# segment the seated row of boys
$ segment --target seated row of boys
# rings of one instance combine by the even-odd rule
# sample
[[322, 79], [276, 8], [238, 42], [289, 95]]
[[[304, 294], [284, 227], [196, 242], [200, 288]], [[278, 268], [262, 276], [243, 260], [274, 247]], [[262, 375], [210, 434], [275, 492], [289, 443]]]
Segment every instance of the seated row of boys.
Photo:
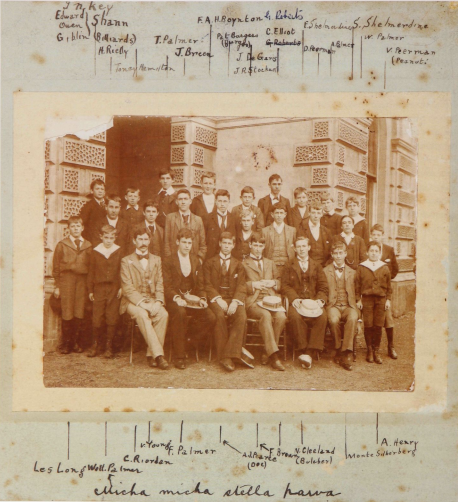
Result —
[[[103, 317], [107, 326], [106, 357], [112, 357], [112, 341], [119, 314], [126, 312], [134, 318], [147, 343], [149, 364], [164, 369], [168, 368], [163, 349], [169, 315], [175, 366], [184, 370], [188, 316], [194, 317], [200, 327], [192, 332], [199, 338], [214, 332], [217, 358], [227, 371], [233, 371], [235, 362], [240, 361], [252, 368], [252, 355], [242, 347], [247, 315], [259, 319], [265, 350], [264, 363], [269, 360], [274, 370], [285, 370], [278, 357], [278, 341], [286, 321], [285, 314], [279, 310], [274, 312], [258, 306], [266, 295], [284, 294], [292, 306], [288, 313], [297, 349], [301, 352], [299, 359], [304, 368], [310, 368], [314, 353], [323, 349], [325, 332], [328, 316], [338, 353], [335, 359], [346, 369], [351, 370], [350, 357], [358, 314], [357, 307], [363, 309], [368, 361], [381, 363], [379, 352], [381, 329], [385, 322], [385, 311], [390, 307], [391, 283], [390, 270], [385, 262], [380, 261], [381, 244], [374, 242], [369, 243], [369, 258], [358, 267], [357, 272], [344, 264], [348, 249], [345, 243], [336, 241], [332, 247], [333, 262], [323, 271], [321, 265], [309, 256], [311, 248], [309, 239], [303, 235], [293, 239], [293, 256], [280, 266], [262, 255], [268, 244], [266, 237], [256, 231], [250, 236], [249, 254], [242, 263], [232, 255], [235, 243], [234, 234], [224, 231], [219, 234], [219, 252], [202, 265], [200, 259], [192, 254], [193, 234], [189, 228], [179, 228], [176, 237], [176, 248], [162, 263], [159, 257], [149, 252], [150, 236], [145, 227], [137, 226], [133, 233], [134, 253], [122, 258], [120, 246], [115, 244], [117, 230], [110, 225], [103, 226], [100, 235], [101, 243], [93, 249], [81, 236], [84, 229], [81, 218], [72, 216], [69, 220], [70, 237], [58, 243], [54, 255], [53, 272], [56, 282], [55, 297], [62, 297], [62, 352], [79, 351], [77, 327], [84, 312], [86, 282], [93, 308], [94, 343], [87, 356], [96, 356]], [[310, 315], [304, 312], [303, 299], [316, 300], [321, 311]], [[197, 300], [197, 309], [188, 309], [187, 297], [191, 293]], [[342, 343], [339, 322], [341, 317], [346, 322]], [[328, 300], [327, 310], [322, 309]]]

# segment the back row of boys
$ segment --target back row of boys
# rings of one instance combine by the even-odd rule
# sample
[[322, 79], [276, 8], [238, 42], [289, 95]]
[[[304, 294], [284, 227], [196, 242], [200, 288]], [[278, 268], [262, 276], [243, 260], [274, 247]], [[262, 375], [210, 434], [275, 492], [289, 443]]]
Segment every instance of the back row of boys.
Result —
[[[94, 329], [99, 330], [104, 316], [107, 325], [108, 355], [111, 355], [111, 344], [117, 319], [116, 306], [121, 295], [119, 280], [111, 280], [115, 270], [110, 270], [108, 258], [116, 250], [123, 256], [133, 252], [142, 253], [136, 241], [142, 235], [147, 236], [148, 245], [146, 251], [161, 258], [175, 256], [180, 249], [181, 230], [187, 229], [188, 252], [201, 263], [214, 257], [224, 269], [224, 253], [221, 239], [223, 232], [235, 237], [235, 247], [231, 246], [232, 256], [241, 261], [253, 255], [252, 234], [261, 230], [262, 234], [264, 257], [272, 260], [277, 270], [273, 279], [281, 277], [283, 268], [295, 256], [297, 237], [304, 236], [308, 242], [308, 255], [323, 267], [330, 260], [331, 243], [345, 242], [347, 265], [354, 269], [366, 258], [365, 241], [368, 241], [369, 233], [365, 220], [358, 215], [359, 204], [356, 198], [350, 197], [346, 204], [350, 216], [339, 217], [334, 211], [332, 198], [327, 194], [323, 195], [324, 216], [321, 203], [311, 203], [309, 215], [307, 209], [307, 194], [305, 188], [297, 188], [294, 193], [297, 204], [292, 209], [288, 200], [280, 195], [282, 181], [279, 175], [269, 177], [270, 194], [254, 206], [254, 190], [247, 186], [241, 192], [242, 204], [233, 208], [232, 213], [227, 210], [231, 195], [224, 189], [214, 193], [215, 179], [211, 176], [203, 176], [202, 183], [205, 192], [192, 201], [188, 189], [175, 191], [172, 187], [173, 178], [170, 172], [160, 173], [162, 188], [155, 200], [146, 202], [141, 212], [138, 203], [140, 198], [139, 189], [128, 189], [126, 193], [127, 207], [121, 211], [121, 199], [117, 195], [106, 198], [104, 182], [95, 181], [90, 188], [94, 198], [84, 206], [80, 216], [86, 242], [71, 233], [70, 238], [78, 254], [92, 244], [93, 251], [87, 284], [90, 298], [98, 308], [93, 310]], [[82, 317], [81, 306], [76, 306], [85, 286], [71, 283], [61, 287], [63, 249], [61, 245], [56, 250], [53, 267], [56, 284], [55, 296], [62, 294], [63, 339], [68, 341], [72, 338], [69, 334]], [[234, 315], [238, 302], [228, 305], [225, 300], [215, 296], [216, 304], [224, 314]], [[161, 354], [153, 358], [153, 363], [163, 368], [167, 365]], [[231, 356], [219, 358], [226, 369], [232, 370]], [[130, 310], [142, 303], [142, 290], [149, 285], [139, 284], [139, 301]], [[281, 369], [275, 350], [271, 363], [274, 368]], [[148, 313], [150, 317], [157, 317], [159, 307]], [[273, 285], [258, 284], [260, 290], [264, 291]], [[173, 295], [173, 302], [182, 308], [177, 295]], [[179, 358], [177, 367], [184, 367], [183, 357]], [[225, 329], [221, 339], [232, 336]], [[392, 252], [392, 248], [383, 245], [383, 251]], [[106, 232], [107, 228], [115, 229], [116, 233]], [[390, 270], [392, 279], [398, 270]], [[215, 291], [221, 291], [221, 285], [215, 285]], [[155, 352], [148, 342], [150, 355]], [[390, 269], [396, 264], [394, 256]], [[224, 351], [217, 346], [218, 355]], [[242, 319], [231, 324], [242, 324]], [[67, 345], [64, 352], [71, 350]], [[93, 290], [98, 283], [98, 291]], [[95, 355], [96, 347], [91, 352]]]

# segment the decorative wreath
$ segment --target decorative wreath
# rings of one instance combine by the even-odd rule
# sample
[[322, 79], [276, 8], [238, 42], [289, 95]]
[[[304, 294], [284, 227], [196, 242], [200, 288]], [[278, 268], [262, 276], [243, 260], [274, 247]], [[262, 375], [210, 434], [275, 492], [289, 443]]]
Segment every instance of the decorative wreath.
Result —
[[273, 148], [268, 146], [262, 145], [258, 145], [256, 151], [251, 154], [254, 160], [254, 166], [256, 170], [257, 170], [263, 167], [267, 170], [270, 168], [273, 163], [277, 163], [278, 161], [275, 155]]

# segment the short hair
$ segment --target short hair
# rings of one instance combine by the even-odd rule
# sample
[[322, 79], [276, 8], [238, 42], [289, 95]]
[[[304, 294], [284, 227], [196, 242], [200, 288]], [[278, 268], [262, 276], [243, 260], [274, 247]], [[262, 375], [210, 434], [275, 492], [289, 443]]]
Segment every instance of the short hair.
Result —
[[120, 205], [122, 202], [122, 201], [121, 197], [115, 194], [109, 194], [107, 197], [107, 201], [111, 201], [118, 202]]
[[323, 210], [323, 206], [322, 206], [321, 202], [316, 201], [312, 201], [310, 205], [310, 210], [314, 209], [317, 210]]
[[342, 224], [342, 223], [344, 219], [345, 218], [349, 218], [352, 222], [354, 226], [354, 221], [353, 217], [352, 217], [349, 215], [343, 215], [341, 219], [341, 226]]
[[253, 188], [249, 186], [245, 186], [241, 191], [241, 197], [246, 193], [251, 193], [255, 198], [255, 192]]
[[160, 178], [165, 175], [170, 175], [173, 180], [174, 178], [174, 174], [172, 170], [168, 169], [160, 169], [158, 173], [158, 178]]
[[332, 200], [330, 201], [334, 202], [334, 198], [333, 197], [330, 193], [326, 192], [325, 192], [321, 194], [320, 197], [321, 202], [323, 202], [327, 200]]
[[234, 243], [235, 237], [231, 232], [226, 231], [221, 233], [219, 239], [219, 243], [221, 243], [223, 239], [231, 239]]
[[298, 235], [294, 241], [294, 246], [296, 246], [297, 242], [303, 240], [305, 240], [309, 246], [309, 239], [303, 235], [299, 235], [299, 237]]
[[187, 194], [191, 199], [191, 194], [189, 190], [185, 188], [183, 188], [181, 189], [176, 192], [177, 199], [179, 195], [185, 193], [183, 194]]
[[273, 181], [278, 180], [282, 181], [282, 179], [280, 175], [278, 174], [274, 174], [270, 176], [268, 181], [270, 185], [272, 182]]
[[79, 224], [83, 225], [83, 219], [79, 216], [72, 216], [68, 219], [67, 223], [69, 227], [71, 223], [81, 223]]
[[143, 212], [145, 211], [147, 207], [153, 207], [157, 209], [159, 212], [159, 204], [154, 201], [150, 199], [151, 200], [147, 200], [143, 205]]
[[357, 197], [353, 196], [351, 196], [347, 198], [345, 202], [345, 207], [348, 207], [349, 202], [350, 203], [354, 203], [359, 206], [360, 204], [360, 203]]
[[96, 179], [92, 181], [90, 185], [90, 190], [93, 190], [96, 185], [100, 185], [104, 187], [106, 187], [105, 182], [101, 179]]
[[307, 192], [306, 188], [302, 187], [297, 187], [294, 191], [294, 198], [297, 198], [298, 195], [302, 193], [308, 195]]
[[145, 234], [147, 234], [149, 238], [148, 232], [144, 225], [138, 225], [134, 227], [132, 235], [133, 239], [135, 239], [139, 236]]
[[368, 244], [367, 248], [368, 252], [369, 250], [372, 246], [374, 246], [378, 247], [381, 252], [382, 247], [381, 244], [375, 241], [370, 241]]
[[253, 212], [249, 209], [245, 209], [241, 211], [240, 216], [240, 220], [245, 217], [246, 217], [250, 216], [254, 221], [254, 216]]
[[370, 230], [371, 234], [374, 231], [380, 231], [383, 235], [384, 233], [384, 229], [382, 225], [380, 224], [374, 224]]
[[342, 249], [345, 251], [347, 251], [347, 247], [346, 243], [341, 241], [336, 241], [338, 242], [334, 242], [331, 247], [331, 253], [338, 249]]
[[192, 233], [191, 229], [187, 228], [182, 228], [178, 231], [176, 240], [180, 241], [183, 238], [187, 239], [191, 238], [192, 240]]
[[203, 174], [202, 175], [201, 180], [202, 184], [205, 178], [212, 179], [216, 184], [216, 177], [214, 173], [210, 173], [208, 172]]
[[282, 202], [275, 203], [272, 207], [271, 211], [272, 213], [276, 211], [274, 210], [283, 210], [286, 212], [287, 212], [287, 208], [286, 204]]
[[100, 235], [114, 233], [118, 234], [117, 233], [117, 229], [111, 225], [107, 224], [105, 225], [103, 225], [100, 229]]
[[263, 244], [265, 244], [266, 241], [264, 236], [259, 232], [253, 232], [250, 238], [249, 242], [250, 244], [255, 242]]
[[126, 188], [125, 195], [128, 195], [130, 193], [140, 192], [140, 189], [138, 187], [130, 186]]
[[216, 191], [215, 196], [215, 200], [220, 196], [225, 196], [229, 198], [230, 201], [230, 194], [228, 190], [222, 189], [220, 189]]

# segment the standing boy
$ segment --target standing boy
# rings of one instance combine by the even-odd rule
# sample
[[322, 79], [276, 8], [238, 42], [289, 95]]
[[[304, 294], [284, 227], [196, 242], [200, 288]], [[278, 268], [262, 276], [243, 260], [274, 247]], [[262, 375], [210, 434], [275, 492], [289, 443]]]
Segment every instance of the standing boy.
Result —
[[150, 239], [149, 250], [150, 253], [163, 259], [164, 251], [164, 229], [158, 225], [156, 221], [159, 213], [158, 205], [152, 200], [148, 200], [143, 205], [143, 219], [140, 225], [148, 234]]
[[291, 226], [290, 217], [290, 212], [291, 210], [290, 201], [286, 198], [280, 195], [282, 184], [282, 180], [281, 176], [277, 174], [272, 174], [269, 179], [270, 194], [262, 198], [258, 202], [258, 207], [260, 208], [263, 215], [265, 227], [269, 225], [273, 222], [272, 209], [273, 206], [278, 203], [283, 203], [286, 209], [287, 216], [286, 217], [286, 223]]
[[204, 192], [193, 199], [191, 205], [191, 212], [196, 215], [200, 217], [205, 225], [206, 221], [209, 216], [215, 209], [215, 192], [216, 179], [213, 173], [207, 173], [202, 175], [201, 182]]
[[139, 188], [133, 186], [129, 186], [126, 190], [125, 197], [126, 202], [127, 200], [127, 205], [122, 208], [120, 214], [124, 221], [126, 221], [129, 229], [133, 229], [137, 225], [143, 221], [143, 215], [141, 209], [139, 205], [140, 197], [140, 192]]
[[367, 258], [366, 246], [363, 239], [353, 233], [353, 218], [348, 215], [344, 215], [341, 220], [342, 232], [338, 235], [334, 236], [332, 243], [343, 242], [346, 246], [346, 254], [345, 263], [355, 270], [359, 264]]
[[[371, 229], [371, 240], [377, 242], [382, 246], [381, 261], [387, 264], [390, 270], [391, 281], [397, 276], [399, 269], [394, 248], [383, 243], [384, 227], [379, 224], [375, 224]], [[394, 347], [394, 321], [391, 307], [385, 311], [385, 323], [384, 325], [387, 337], [388, 347], [388, 355], [393, 359], [397, 359], [397, 354]]]
[[253, 188], [249, 186], [245, 186], [241, 192], [241, 196], [242, 204], [236, 206], [232, 208], [231, 212], [236, 219], [237, 227], [241, 226], [240, 225], [240, 219], [243, 211], [249, 210], [253, 216], [254, 226], [254, 231], [260, 232], [264, 226], [264, 218], [261, 209], [253, 204], [255, 197], [255, 192]]
[[367, 350], [366, 361], [370, 363], [375, 362], [378, 364], [383, 364], [379, 352], [382, 334], [382, 327], [384, 327], [386, 311], [391, 307], [391, 278], [390, 271], [386, 263], [380, 260], [381, 254], [381, 244], [372, 240], [368, 246], [368, 259], [360, 264], [356, 270], [355, 285], [355, 291], [358, 308], [362, 309], [364, 325], [364, 333]]
[[328, 230], [320, 223], [323, 213], [322, 205], [318, 202], [313, 202], [310, 207], [310, 214], [309, 218], [306, 222], [302, 222], [299, 234], [304, 235], [308, 240], [310, 247], [310, 258], [319, 263], [323, 267], [326, 265], [330, 257], [331, 242], [332, 238]]
[[178, 231], [182, 228], [188, 228], [191, 230], [193, 243], [191, 253], [199, 258], [202, 264], [204, 260], [207, 252], [204, 226], [201, 218], [190, 212], [191, 198], [189, 190], [185, 189], [180, 189], [175, 195], [175, 202], [178, 207], [178, 211], [167, 214], [164, 238], [164, 256], [167, 257], [177, 252], [177, 243], [176, 245]]
[[159, 211], [157, 222], [161, 227], [165, 228], [166, 216], [169, 214], [177, 211], [177, 207], [175, 202], [176, 198], [176, 193], [172, 185], [174, 178], [173, 172], [169, 170], [163, 170], [159, 172], [159, 181], [162, 188], [154, 198], [154, 202], [157, 203]]
[[73, 351], [79, 353], [83, 351], [79, 344], [81, 322], [84, 317], [85, 303], [87, 296], [87, 278], [92, 248], [90, 242], [81, 236], [84, 229], [82, 218], [73, 216], [68, 219], [69, 236], [58, 243], [54, 252], [53, 261], [53, 275], [55, 282], [54, 297], [61, 298], [62, 318], [62, 342], [60, 348], [61, 354], [67, 354]]
[[227, 190], [219, 189], [215, 195], [215, 210], [206, 218], [205, 228], [207, 251], [206, 257], [207, 259], [212, 257], [219, 253], [219, 242], [221, 233], [225, 232], [229, 232], [234, 236], [236, 233], [236, 224], [234, 216], [227, 210], [230, 202], [230, 194]]
[[244, 262], [243, 261], [250, 253], [250, 240], [253, 233], [253, 229], [255, 224], [252, 211], [248, 210], [243, 210], [240, 216], [240, 222], [237, 226], [235, 246], [232, 255], [240, 261]]
[[105, 225], [101, 228], [100, 235], [101, 243], [92, 250], [87, 283], [89, 299], [93, 304], [93, 343], [87, 354], [88, 357], [95, 357], [102, 338], [102, 323], [105, 318], [106, 330], [106, 348], [104, 358], [113, 358], [113, 341], [119, 319], [119, 309], [122, 290], [120, 286], [120, 270], [122, 254], [121, 246], [115, 244], [116, 234], [116, 229], [110, 225]]
[[279, 371], [284, 371], [285, 369], [279, 359], [278, 354], [279, 350], [278, 345], [280, 336], [286, 324], [286, 314], [282, 311], [271, 311], [261, 307], [256, 303], [262, 300], [266, 296], [274, 296], [278, 295], [281, 289], [281, 279], [278, 273], [275, 263], [273, 261], [263, 257], [263, 253], [265, 246], [265, 239], [260, 233], [254, 232], [251, 237], [249, 245], [250, 251], [249, 255], [243, 263], [246, 275], [246, 286], [247, 290], [246, 307], [246, 311], [249, 318], [259, 319], [259, 330], [263, 339], [265, 352], [270, 361], [272, 368]]
[[98, 221], [104, 217], [106, 213], [105, 208], [106, 204], [105, 195], [105, 182], [99, 179], [95, 179], [90, 186], [90, 190], [92, 197], [82, 208], [79, 215], [82, 220], [82, 224], [84, 229], [83, 234], [84, 239], [88, 240], [92, 243], [91, 238], [99, 236], [96, 227]]
[[334, 198], [328, 193], [322, 193], [321, 196], [321, 202], [323, 206], [323, 215], [321, 219], [321, 225], [327, 228], [332, 237], [339, 234], [341, 231], [341, 216], [335, 212], [334, 205]]
[[303, 221], [307, 220], [309, 213], [307, 207], [308, 201], [307, 190], [303, 187], [299, 187], [294, 190], [294, 196], [296, 204], [291, 210], [290, 216], [291, 226], [296, 227], [296, 232], [299, 232], [299, 229]]
[[121, 203], [121, 197], [111, 193], [107, 198], [107, 202], [105, 207], [106, 213], [103, 217], [99, 219], [93, 227], [92, 243], [94, 247], [101, 243], [101, 228], [106, 225], [110, 225], [116, 229], [116, 238], [115, 243], [121, 247], [121, 251], [124, 257], [128, 253], [128, 249], [130, 230], [127, 222], [120, 217]]
[[244, 267], [238, 260], [231, 256], [234, 245], [234, 236], [228, 232], [222, 232], [219, 237], [220, 241], [220, 253], [206, 261], [204, 268], [204, 280], [206, 293], [210, 302], [209, 306], [216, 318], [214, 332], [217, 356], [220, 363], [227, 371], [231, 372], [235, 370], [234, 360], [240, 360], [253, 369], [251, 362], [252, 356], [248, 360], [245, 354], [249, 354], [245, 349], [242, 350], [246, 319], [246, 313], [244, 303], [246, 296], [246, 284]]
[[349, 196], [345, 203], [347, 210], [349, 214], [353, 219], [354, 223], [353, 233], [358, 236], [362, 238], [367, 246], [370, 237], [369, 232], [369, 228], [366, 221], [359, 213], [360, 208], [360, 204], [358, 198], [354, 196]]
[[[180, 369], [185, 369], [186, 345], [186, 335], [193, 336], [195, 343], [206, 338], [213, 330], [216, 318], [212, 311], [208, 309], [207, 298], [204, 288], [204, 281], [202, 267], [198, 258], [190, 254], [192, 246], [192, 231], [183, 227], [177, 234], [177, 252], [165, 259], [163, 267], [166, 307], [170, 316], [170, 333], [173, 339], [174, 366]], [[199, 297], [201, 310], [186, 308], [187, 304], [185, 297], [189, 294]], [[188, 333], [188, 315], [195, 320], [197, 325], [194, 333]]]

